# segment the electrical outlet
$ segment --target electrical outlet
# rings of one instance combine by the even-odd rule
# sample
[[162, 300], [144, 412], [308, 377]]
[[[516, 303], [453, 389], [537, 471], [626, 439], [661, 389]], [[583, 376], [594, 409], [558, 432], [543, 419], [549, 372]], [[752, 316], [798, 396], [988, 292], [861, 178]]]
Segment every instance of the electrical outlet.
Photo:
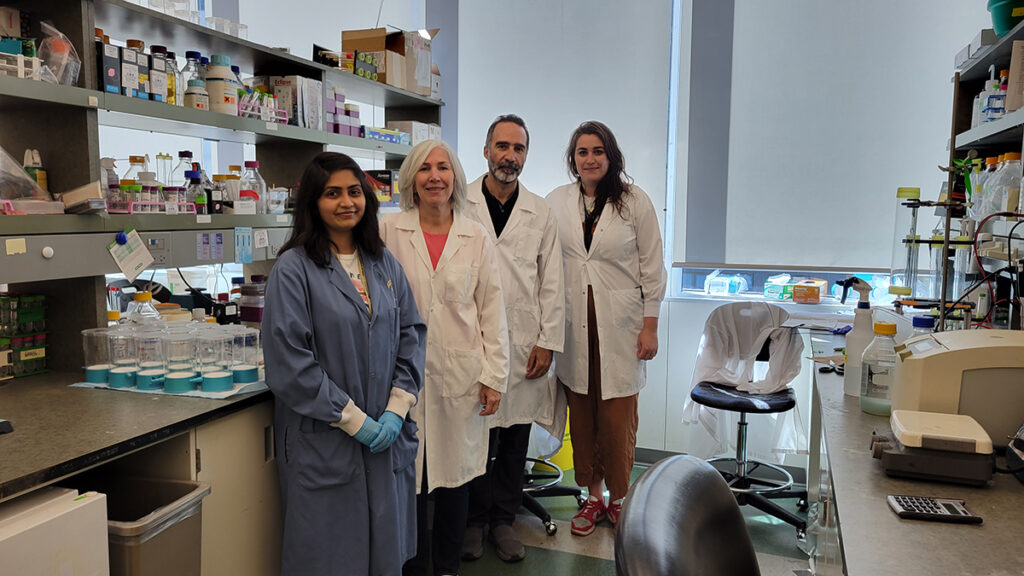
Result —
[[146, 247], [149, 251], [154, 259], [153, 266], [164, 267], [171, 266], [171, 237], [170, 233], [148, 233], [143, 235], [143, 239]]

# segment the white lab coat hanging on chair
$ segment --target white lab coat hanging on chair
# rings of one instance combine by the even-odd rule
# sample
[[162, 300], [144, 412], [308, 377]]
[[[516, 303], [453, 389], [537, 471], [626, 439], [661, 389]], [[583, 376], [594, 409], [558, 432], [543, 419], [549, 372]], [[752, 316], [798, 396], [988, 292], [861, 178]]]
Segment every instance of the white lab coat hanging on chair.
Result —
[[[784, 390], [801, 372], [802, 338], [796, 330], [781, 327], [790, 315], [780, 307], [758, 302], [739, 302], [721, 306], [713, 311], [707, 320], [699, 346], [690, 390], [702, 381], [735, 387], [740, 391], [755, 394], [768, 394]], [[748, 435], [748, 455], [757, 459], [780, 462], [786, 453], [806, 452], [807, 443], [798, 406], [789, 411], [772, 414], [748, 414], [750, 429], [758, 432]], [[735, 447], [736, 426], [740, 413], [710, 408], [697, 403], [688, 397], [684, 405], [683, 420], [690, 432], [690, 453], [706, 458], [728, 452]], [[769, 362], [755, 364], [755, 359], [769, 337]]]

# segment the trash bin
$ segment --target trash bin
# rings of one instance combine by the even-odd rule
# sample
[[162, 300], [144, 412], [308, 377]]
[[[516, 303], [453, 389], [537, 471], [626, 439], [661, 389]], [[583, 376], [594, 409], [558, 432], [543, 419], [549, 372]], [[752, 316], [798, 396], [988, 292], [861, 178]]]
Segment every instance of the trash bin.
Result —
[[564, 471], [573, 469], [573, 451], [570, 432], [568, 422], [568, 415], [566, 421], [566, 425], [561, 449], [548, 460]]
[[98, 475], [88, 474], [82, 479], [74, 479], [73, 483], [106, 494], [110, 576], [201, 576], [202, 521], [201, 517], [202, 499], [210, 493], [209, 486], [198, 482], [121, 476], [109, 473]]

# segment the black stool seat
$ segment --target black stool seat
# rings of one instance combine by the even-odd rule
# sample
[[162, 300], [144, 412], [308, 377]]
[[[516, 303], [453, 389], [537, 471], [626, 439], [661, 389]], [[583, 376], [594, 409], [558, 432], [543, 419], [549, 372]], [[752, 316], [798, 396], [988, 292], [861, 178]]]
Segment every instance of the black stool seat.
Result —
[[756, 413], [775, 413], [788, 411], [796, 405], [796, 396], [793, 388], [787, 388], [781, 391], [770, 394], [752, 394], [740, 391], [734, 387], [726, 386], [708, 382], [700, 382], [691, 390], [691, 398], [696, 402], [706, 406], [735, 412]]

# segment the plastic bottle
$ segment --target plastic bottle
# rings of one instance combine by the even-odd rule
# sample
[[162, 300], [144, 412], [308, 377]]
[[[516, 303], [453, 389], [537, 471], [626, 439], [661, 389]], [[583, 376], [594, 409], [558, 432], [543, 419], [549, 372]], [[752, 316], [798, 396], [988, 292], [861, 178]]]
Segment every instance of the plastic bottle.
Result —
[[856, 277], [852, 277], [840, 283], [844, 288], [842, 300], [845, 304], [845, 299], [848, 289], [851, 288], [858, 292], [859, 296], [852, 330], [846, 336], [846, 361], [844, 367], [844, 394], [851, 396], [859, 396], [861, 387], [861, 368], [860, 359], [865, 349], [873, 337], [872, 330], [872, 312], [870, 308], [870, 296], [872, 288], [867, 282]]
[[186, 176], [189, 180], [189, 184], [186, 193], [186, 201], [194, 203], [196, 207], [196, 214], [206, 214], [207, 197], [206, 192], [202, 185], [199, 171], [191, 170], [186, 172]]
[[129, 157], [130, 166], [129, 167], [121, 178], [123, 180], [131, 180], [138, 181], [142, 172], [148, 172], [148, 164], [145, 156], [136, 156], [134, 155]]
[[201, 53], [198, 51], [186, 51], [186, 65], [181, 69], [182, 79], [182, 87], [187, 90], [189, 80], [201, 80], [200, 72], [200, 63]]
[[234, 116], [238, 116], [238, 91], [241, 87], [230, 67], [230, 56], [216, 54], [211, 56], [210, 65], [206, 74], [206, 88], [210, 95], [211, 109], [215, 112]]
[[167, 183], [169, 186], [178, 186], [183, 187], [187, 186], [188, 182], [185, 172], [192, 170], [193, 152], [184, 150], [178, 152], [179, 162], [172, 171]]
[[115, 159], [113, 158], [105, 157], [100, 159], [101, 168], [103, 175], [103, 182], [106, 187], [114, 186], [115, 187], [119, 186], [120, 180], [116, 172]]
[[125, 318], [126, 322], [131, 323], [141, 323], [155, 320], [160, 321], [160, 315], [153, 304], [151, 292], [141, 291], [135, 293], [132, 304], [130, 305]]
[[259, 161], [245, 161], [244, 165], [246, 169], [241, 181], [241, 194], [243, 197], [248, 196], [253, 196], [256, 201], [256, 210], [257, 214], [266, 214], [266, 183], [258, 171]]
[[191, 108], [202, 110], [209, 110], [210, 106], [210, 100], [209, 95], [202, 80], [189, 80], [188, 84], [188, 88], [185, 94], [185, 106]]
[[924, 335], [930, 334], [934, 331], [935, 319], [934, 317], [927, 315], [919, 315], [913, 317], [912, 321], [913, 329], [913, 336]]
[[891, 388], [895, 366], [897, 359], [894, 337], [896, 333], [896, 323], [878, 322], [874, 324], [874, 338], [864, 351], [861, 364], [861, 381], [860, 402], [861, 410], [867, 413], [883, 416], [889, 416], [891, 409]]
[[993, 212], [1004, 211], [1017, 212], [1019, 203], [1020, 181], [1022, 176], [1021, 153], [1011, 152], [1005, 154], [1004, 166], [996, 174], [992, 181], [993, 196], [991, 197]]

